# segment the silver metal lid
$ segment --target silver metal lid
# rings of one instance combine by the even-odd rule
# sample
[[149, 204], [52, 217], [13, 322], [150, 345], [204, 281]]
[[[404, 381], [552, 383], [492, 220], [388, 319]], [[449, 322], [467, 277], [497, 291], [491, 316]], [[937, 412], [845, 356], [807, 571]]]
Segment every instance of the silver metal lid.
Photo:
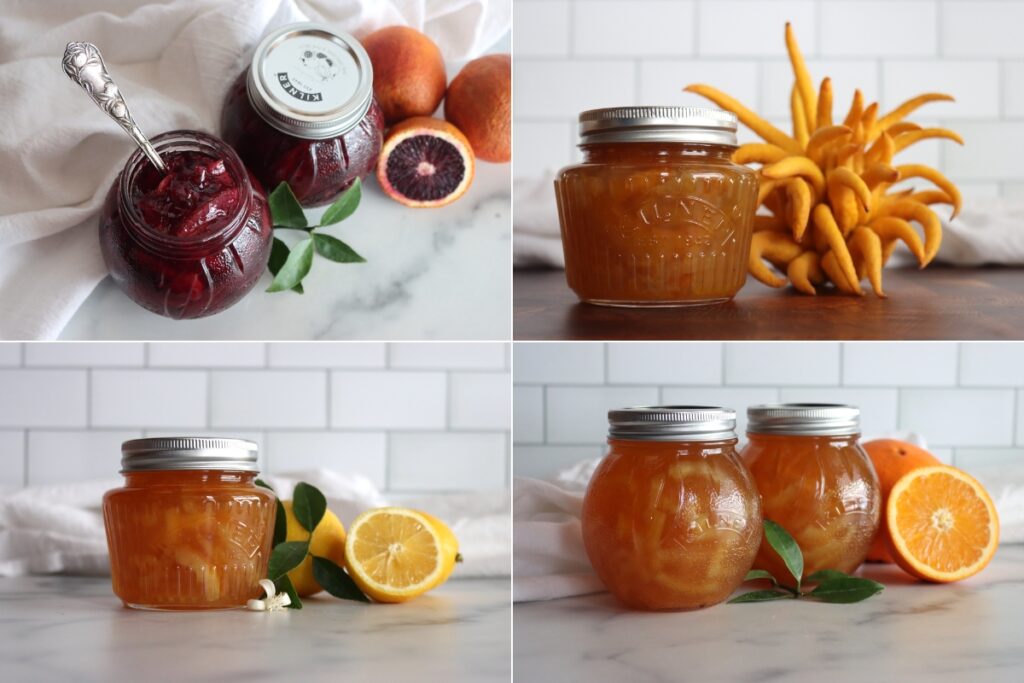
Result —
[[713, 441], [735, 439], [736, 414], [734, 410], [719, 407], [701, 406], [641, 406], [612, 410], [608, 414], [610, 437], [632, 440], [677, 441]]
[[339, 136], [356, 126], [371, 106], [373, 95], [373, 70], [368, 54], [353, 36], [316, 23], [300, 23], [285, 26], [266, 36], [257, 47], [248, 73], [247, 90], [251, 105], [267, 123], [286, 134], [308, 139], [324, 139]]
[[129, 440], [122, 444], [122, 472], [165, 470], [222, 470], [258, 472], [257, 461], [258, 447], [256, 443], [242, 439], [211, 437], [160, 437]]
[[585, 111], [579, 115], [580, 144], [612, 142], [669, 142], [698, 143], [737, 146], [737, 117], [730, 112], [712, 108], [685, 106], [642, 106], [608, 108]]
[[836, 436], [858, 434], [860, 430], [859, 421], [860, 409], [854, 406], [837, 404], [795, 403], [791, 404], [763, 405], [748, 407], [748, 433], [823, 436]]

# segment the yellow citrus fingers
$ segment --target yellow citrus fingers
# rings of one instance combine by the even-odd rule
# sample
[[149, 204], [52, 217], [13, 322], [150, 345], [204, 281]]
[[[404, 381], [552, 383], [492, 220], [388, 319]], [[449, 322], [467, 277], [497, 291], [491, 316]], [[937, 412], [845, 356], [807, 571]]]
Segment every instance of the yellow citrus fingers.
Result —
[[818, 97], [817, 110], [815, 121], [818, 129], [826, 128], [832, 126], [832, 118], [833, 92], [831, 78], [825, 77], [821, 83]]
[[816, 129], [814, 118], [817, 108], [817, 100], [810, 75], [803, 57], [796, 40], [791, 24], [787, 21], [785, 29], [785, 41], [795, 77], [795, 84], [800, 96], [806, 121], [806, 129], [812, 131]]
[[775, 215], [757, 214], [754, 218], [753, 232], [770, 231], [775, 231], [788, 230], [790, 226], [780, 217]]
[[899, 152], [911, 145], [922, 140], [934, 138], [940, 138], [949, 139], [954, 141], [961, 145], [965, 144], [962, 137], [954, 131], [942, 128], [922, 128], [924, 129], [910, 131], [902, 133], [894, 138], [895, 151]]
[[892, 159], [896, 151], [894, 140], [892, 136], [887, 131], [882, 133], [872, 146], [868, 150], [865, 156], [865, 160], [868, 165], [875, 163], [880, 163], [891, 164]]
[[860, 120], [863, 110], [863, 95], [860, 89], [856, 89], [852, 101], [850, 108], [843, 124], [852, 129], [856, 122]]
[[948, 204], [952, 206], [954, 204], [954, 200], [941, 190], [933, 189], [911, 193], [907, 198], [911, 200], [925, 205], [940, 204]]
[[812, 216], [815, 226], [833, 253], [839, 267], [851, 285], [858, 282], [854, 266], [845, 242], [831, 211], [827, 205], [819, 204], [814, 208]]
[[844, 235], [856, 225], [858, 217], [857, 202], [852, 190], [844, 185], [830, 180], [827, 193], [829, 202], [832, 208], [832, 213], [841, 233]]
[[825, 275], [820, 265], [820, 256], [814, 251], [806, 251], [790, 261], [787, 267], [787, 276], [795, 289], [809, 295], [816, 295], [815, 284], [820, 284], [824, 281]]
[[[764, 203], [765, 203], [769, 195], [778, 187], [779, 183], [775, 180], [762, 177], [760, 180], [758, 191], [757, 206], [759, 207]], [[768, 207], [771, 208], [773, 213], [780, 213], [772, 207]]]
[[864, 264], [867, 277], [875, 294], [882, 299], [886, 297], [882, 287], [882, 246], [879, 236], [869, 228], [860, 225], [853, 231], [850, 243], [851, 252], [859, 257]]
[[878, 108], [878, 102], [871, 104], [865, 111], [862, 117], [861, 124], [863, 128], [863, 140], [868, 142], [874, 139], [878, 132], [876, 131]]
[[806, 147], [809, 137], [807, 123], [807, 119], [804, 114], [802, 101], [795, 86], [791, 91], [790, 105], [791, 109], [791, 116], [793, 123], [793, 136], [802, 149]]
[[824, 127], [819, 127], [809, 138], [806, 148], [806, 155], [813, 160], [820, 163], [820, 156], [824, 147], [843, 138], [848, 138], [852, 133], [851, 129], [846, 126], [830, 126]]
[[927, 166], [918, 164], [907, 164], [896, 167], [901, 179], [919, 177], [930, 181], [940, 189], [952, 200], [953, 210], [952, 217], [956, 216], [960, 210], [962, 202], [962, 197], [957, 187], [945, 176], [940, 172]]
[[812, 186], [817, 197], [821, 196], [825, 188], [825, 178], [820, 168], [810, 159], [806, 157], [792, 156], [763, 168], [761, 173], [766, 177], [772, 179], [782, 179], [799, 176], [805, 178]]
[[[903, 241], [922, 267], [925, 265], [925, 251], [919, 235], [908, 221], [894, 216], [884, 216], [871, 221], [870, 227], [884, 243], [886, 250], [890, 253], [896, 241]], [[892, 242], [892, 248], [888, 247]], [[888, 255], [884, 260], [888, 261]]]
[[915, 123], [907, 121], [903, 121], [888, 127], [885, 132], [888, 132], [890, 136], [895, 136], [901, 133], [915, 130], [919, 130], [923, 127]]
[[899, 173], [895, 168], [885, 163], [877, 162], [869, 165], [861, 177], [869, 189], [873, 189], [883, 183], [893, 183], [900, 179]]
[[786, 157], [788, 153], [779, 146], [768, 143], [749, 143], [739, 146], [733, 154], [733, 162], [740, 164], [748, 164], [752, 163], [769, 164], [779, 161]]
[[835, 286], [843, 293], [863, 295], [863, 291], [858, 281], [851, 282], [844, 273], [838, 262], [835, 253], [831, 251], [827, 251], [821, 258], [820, 264], [822, 269]]
[[885, 204], [879, 209], [880, 216], [893, 216], [918, 222], [922, 227], [924, 234], [924, 265], [930, 263], [938, 252], [941, 243], [942, 233], [941, 221], [935, 213], [925, 205], [905, 199]]
[[785, 182], [790, 209], [790, 221], [793, 239], [798, 242], [802, 239], [808, 225], [813, 201], [811, 189], [802, 178], [794, 178]]
[[683, 90], [700, 95], [710, 100], [719, 106], [736, 114], [739, 120], [767, 142], [776, 145], [793, 153], [801, 153], [801, 147], [791, 137], [762, 118], [730, 96], [710, 86], [703, 84], [693, 84], [688, 86]]
[[872, 201], [871, 192], [865, 182], [857, 175], [850, 170], [844, 167], [839, 167], [832, 171], [829, 176], [828, 181], [829, 185], [836, 184], [844, 186], [852, 190], [857, 199], [859, 199], [865, 208], [870, 210]]
[[765, 262], [766, 260], [778, 265], [787, 263], [800, 254], [801, 248], [787, 235], [780, 232], [765, 231], [755, 233], [752, 239], [748, 268], [750, 273], [761, 282], [772, 287], [781, 287], [787, 284], [785, 280], [775, 275]]
[[880, 129], [884, 130], [901, 121], [908, 115], [924, 104], [935, 101], [954, 101], [953, 97], [945, 94], [937, 93], [926, 93], [910, 99], [904, 102], [891, 112], [880, 118], [878, 122]]

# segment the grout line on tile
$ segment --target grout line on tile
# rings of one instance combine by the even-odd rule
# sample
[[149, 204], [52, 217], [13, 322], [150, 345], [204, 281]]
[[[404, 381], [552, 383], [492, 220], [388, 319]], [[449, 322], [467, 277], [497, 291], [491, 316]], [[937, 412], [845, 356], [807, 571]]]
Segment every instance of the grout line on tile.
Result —
[[29, 469], [30, 465], [29, 460], [29, 430], [22, 430], [23, 450], [23, 487], [27, 487], [29, 484]]

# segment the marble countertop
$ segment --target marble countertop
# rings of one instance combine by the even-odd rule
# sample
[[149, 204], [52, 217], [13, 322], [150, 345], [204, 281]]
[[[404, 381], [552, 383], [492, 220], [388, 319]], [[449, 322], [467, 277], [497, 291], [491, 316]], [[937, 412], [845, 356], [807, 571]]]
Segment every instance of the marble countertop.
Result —
[[696, 612], [648, 613], [624, 611], [606, 594], [514, 605], [514, 675], [516, 681], [615, 682], [696, 681], [703, 683], [750, 681], [840, 682], [926, 681], [933, 683], [1024, 681], [1024, 545], [1001, 547], [991, 565], [974, 578], [955, 584], [937, 585], [914, 582], [894, 566], [866, 565], [861, 574], [887, 584], [883, 593], [859, 604], [839, 605], [792, 601], [717, 606]]
[[307, 599], [303, 610], [265, 613], [238, 610], [211, 612], [150, 612], [125, 609], [112, 594], [108, 577], [35, 576], [0, 580], [0, 657], [5, 681], [302, 681], [396, 681], [400, 680], [506, 682], [510, 679], [510, 625], [509, 584], [507, 579], [451, 581], [430, 594], [401, 605], [368, 605], [341, 601], [328, 597]]

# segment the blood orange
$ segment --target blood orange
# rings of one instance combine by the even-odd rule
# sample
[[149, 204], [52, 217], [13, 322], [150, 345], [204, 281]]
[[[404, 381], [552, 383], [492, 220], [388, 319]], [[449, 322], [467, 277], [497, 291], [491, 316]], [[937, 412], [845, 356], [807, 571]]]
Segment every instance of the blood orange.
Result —
[[459, 129], [445, 121], [427, 117], [415, 117], [406, 120], [392, 128], [384, 143], [378, 163], [377, 175], [379, 183], [386, 193], [397, 201], [411, 207], [438, 207], [450, 204], [465, 193], [472, 181], [475, 171], [473, 151], [469, 142]]

